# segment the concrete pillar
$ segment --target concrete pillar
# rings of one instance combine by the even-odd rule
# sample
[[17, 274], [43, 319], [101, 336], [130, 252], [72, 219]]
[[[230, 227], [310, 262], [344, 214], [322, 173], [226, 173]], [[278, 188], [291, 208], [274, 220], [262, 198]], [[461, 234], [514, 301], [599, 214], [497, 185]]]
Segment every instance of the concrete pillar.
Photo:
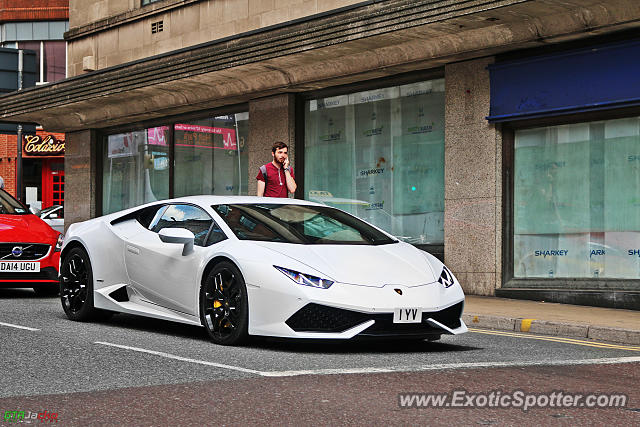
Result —
[[66, 133], [65, 148], [65, 231], [73, 223], [86, 220], [96, 216], [96, 168], [99, 154], [96, 149], [96, 139], [95, 132], [88, 130]]
[[271, 147], [275, 141], [281, 141], [287, 144], [290, 162], [293, 167], [297, 182], [299, 187], [302, 177], [298, 172], [299, 167], [295, 162], [295, 96], [290, 93], [252, 100], [249, 104], [249, 120], [250, 126], [249, 130], [248, 171], [249, 175], [248, 186], [249, 195], [255, 195], [257, 190], [256, 176], [260, 166], [272, 160]]
[[481, 59], [450, 64], [445, 67], [446, 96], [445, 123], [445, 261], [458, 278], [466, 293], [480, 295], [493, 295], [501, 283], [501, 231], [502, 205], [501, 172], [502, 146], [500, 133], [484, 118], [489, 115], [490, 90], [488, 66], [494, 58]]

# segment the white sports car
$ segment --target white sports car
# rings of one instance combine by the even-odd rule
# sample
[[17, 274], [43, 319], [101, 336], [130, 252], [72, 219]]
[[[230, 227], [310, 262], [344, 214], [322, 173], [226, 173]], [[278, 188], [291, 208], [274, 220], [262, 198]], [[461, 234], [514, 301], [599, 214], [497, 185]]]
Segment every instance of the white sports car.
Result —
[[316, 203], [301, 200], [232, 196], [193, 196], [156, 202], [71, 225], [67, 231], [61, 255], [60, 283], [61, 299], [65, 313], [71, 320], [87, 320], [115, 312], [127, 313], [204, 326], [214, 342], [228, 345], [239, 344], [249, 335], [298, 338], [347, 339], [358, 337], [394, 337], [416, 339], [438, 339], [441, 334], [459, 334], [468, 331], [462, 320], [464, 294], [454, 275], [436, 258], [343, 211]]

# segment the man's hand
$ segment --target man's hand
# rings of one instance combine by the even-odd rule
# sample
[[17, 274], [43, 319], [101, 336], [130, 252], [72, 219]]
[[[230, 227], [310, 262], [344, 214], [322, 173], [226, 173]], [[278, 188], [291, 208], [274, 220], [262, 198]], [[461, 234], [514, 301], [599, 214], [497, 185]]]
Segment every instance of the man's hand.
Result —
[[288, 157], [286, 158], [285, 159], [283, 163], [283, 166], [285, 169], [289, 167], [289, 161]]

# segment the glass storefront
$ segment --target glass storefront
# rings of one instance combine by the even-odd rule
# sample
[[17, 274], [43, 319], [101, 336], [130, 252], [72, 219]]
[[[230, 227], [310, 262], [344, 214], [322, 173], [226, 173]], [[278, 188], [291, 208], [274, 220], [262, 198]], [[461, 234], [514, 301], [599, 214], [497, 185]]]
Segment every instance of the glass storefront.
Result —
[[305, 199], [316, 201], [337, 207], [368, 221], [408, 242], [416, 244], [444, 244], [444, 78], [429, 81], [306, 101], [305, 109]]
[[248, 112], [239, 114], [219, 116], [202, 120], [177, 124], [175, 126], [175, 183], [174, 188], [176, 197], [198, 194], [239, 195], [247, 195], [248, 179], [248, 152], [244, 148], [248, 133]]
[[514, 225], [514, 278], [574, 278], [637, 279], [640, 275], [640, 118], [630, 118], [519, 130], [515, 132]]
[[131, 207], [157, 200], [169, 198], [169, 126], [159, 126], [130, 132], [117, 134], [108, 136], [103, 157], [103, 215]]
[[174, 188], [173, 195], [177, 197], [200, 194], [247, 195], [248, 179], [247, 162], [248, 113], [230, 114], [195, 121], [190, 121], [109, 135], [105, 139], [102, 161], [103, 179], [102, 213], [106, 214], [154, 201], [170, 198], [170, 140], [174, 142]]

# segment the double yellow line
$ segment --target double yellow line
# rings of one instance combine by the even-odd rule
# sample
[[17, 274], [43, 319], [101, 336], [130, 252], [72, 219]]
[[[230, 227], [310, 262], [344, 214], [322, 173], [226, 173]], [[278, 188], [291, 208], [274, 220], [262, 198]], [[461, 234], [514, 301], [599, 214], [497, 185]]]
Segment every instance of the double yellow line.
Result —
[[469, 328], [470, 332], [493, 335], [540, 340], [585, 346], [600, 348], [624, 350], [629, 351], [636, 351], [640, 352], [640, 346], [629, 346], [612, 344], [583, 340], [567, 338], [546, 336], [527, 334], [513, 332], [486, 330], [473, 328]]

